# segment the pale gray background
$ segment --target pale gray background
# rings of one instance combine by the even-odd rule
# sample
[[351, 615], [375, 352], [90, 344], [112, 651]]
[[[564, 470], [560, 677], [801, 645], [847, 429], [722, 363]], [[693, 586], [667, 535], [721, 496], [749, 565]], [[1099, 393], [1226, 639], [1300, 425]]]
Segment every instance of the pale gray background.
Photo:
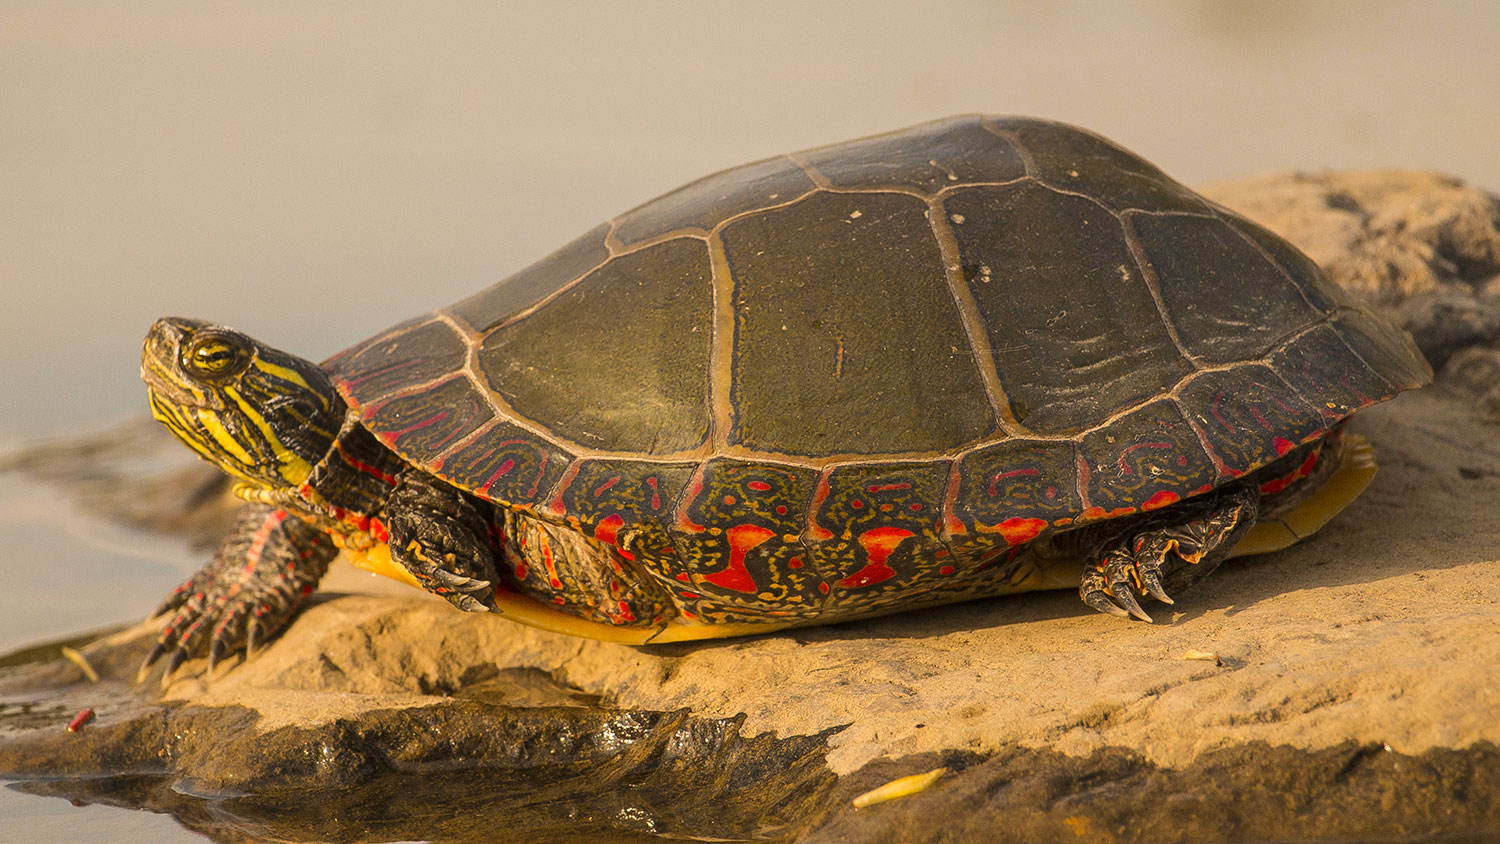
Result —
[[1500, 188], [1500, 2], [1027, 2], [532, 3], [0, 2], [0, 442], [96, 423], [144, 407], [135, 373], [138, 342], [153, 318], [170, 312], [228, 322], [309, 357], [320, 358], [392, 322], [452, 301], [506, 275], [604, 219], [689, 179], [749, 159], [965, 111], [1031, 114], [1076, 122], [1115, 138], [1191, 184], [1275, 169], [1400, 165], [1439, 168]]

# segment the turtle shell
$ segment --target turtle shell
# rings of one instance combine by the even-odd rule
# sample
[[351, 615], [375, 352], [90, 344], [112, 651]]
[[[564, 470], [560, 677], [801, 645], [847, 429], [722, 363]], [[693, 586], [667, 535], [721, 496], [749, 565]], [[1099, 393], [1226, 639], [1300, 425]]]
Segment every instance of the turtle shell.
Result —
[[1329, 282], [1312, 262], [1277, 236], [1197, 195], [1139, 157], [1088, 131], [1036, 119], [966, 116], [745, 165], [695, 181], [601, 225], [537, 263], [453, 306], [394, 327], [328, 361], [335, 384], [372, 431], [407, 460], [481, 497], [574, 527], [644, 561], [694, 612], [803, 618], [842, 607], [852, 613], [963, 578], [1049, 530], [1147, 511], [1208, 491], [1321, 437], [1354, 411], [1426, 382], [1431, 371], [1408, 337]]

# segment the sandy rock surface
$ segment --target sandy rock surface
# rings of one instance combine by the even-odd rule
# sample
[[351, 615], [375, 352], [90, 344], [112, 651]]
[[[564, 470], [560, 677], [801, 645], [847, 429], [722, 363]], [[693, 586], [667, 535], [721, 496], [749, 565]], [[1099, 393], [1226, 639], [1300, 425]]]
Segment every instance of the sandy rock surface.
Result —
[[[974, 758], [1032, 748], [1074, 759], [1120, 753], [1177, 769], [1255, 746], [1322, 752], [1349, 743], [1413, 754], [1500, 740], [1500, 509], [1500, 201], [1453, 179], [1421, 172], [1372, 172], [1272, 176], [1215, 186], [1207, 193], [1295, 241], [1348, 287], [1370, 297], [1406, 324], [1440, 372], [1437, 385], [1359, 414], [1351, 428], [1373, 441], [1382, 468], [1367, 493], [1316, 537], [1280, 553], [1231, 561], [1172, 607], [1147, 604], [1157, 623], [1124, 622], [1089, 611], [1072, 591], [1014, 596], [854, 623], [734, 640], [639, 648], [571, 638], [452, 610], [440, 600], [337, 564], [315, 603], [269, 648], [206, 683], [190, 662], [166, 691], [167, 702], [192, 707], [244, 707], [258, 714], [255, 731], [357, 722], [362, 713], [440, 706], [499, 675], [528, 671], [575, 695], [632, 711], [686, 710], [704, 719], [743, 717], [743, 735], [827, 736], [826, 766], [839, 776], [878, 768], [894, 757]], [[71, 484], [94, 510], [158, 529], [197, 533], [225, 515], [220, 491], [203, 474], [148, 478], [124, 457], [143, 446], [126, 444], [121, 454], [92, 451], [82, 460], [62, 454], [13, 466]], [[133, 478], [171, 493], [171, 507], [191, 513], [183, 522], [145, 511], [127, 484]], [[90, 646], [106, 662], [111, 648], [143, 647], [145, 626]]]

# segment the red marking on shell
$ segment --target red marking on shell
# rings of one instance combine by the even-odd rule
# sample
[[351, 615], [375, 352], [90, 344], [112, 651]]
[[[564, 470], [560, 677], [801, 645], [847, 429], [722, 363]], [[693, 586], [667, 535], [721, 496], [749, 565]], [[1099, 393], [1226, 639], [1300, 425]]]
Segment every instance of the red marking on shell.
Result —
[[1122, 451], [1117, 459], [1117, 467], [1122, 474], [1133, 474], [1133, 470], [1126, 462], [1133, 452], [1143, 448], [1160, 449], [1170, 449], [1172, 444], [1164, 442], [1144, 442], [1134, 444], [1127, 447]]
[[621, 476], [613, 476], [597, 487], [593, 492], [593, 496], [596, 498], [600, 496], [605, 492], [620, 482]]
[[1205, 484], [1189, 493], [1189, 495], [1197, 495], [1205, 493], [1212, 489], [1212, 484]]
[[821, 593], [827, 594], [831, 590], [827, 582], [819, 582], [818, 588]]
[[1072, 517], [1063, 517], [1054, 520], [1053, 525], [1058, 527], [1065, 526], [1072, 524], [1074, 520]]
[[906, 529], [889, 526], [883, 526], [870, 529], [857, 537], [857, 541], [864, 550], [867, 558], [867, 564], [858, 571], [838, 581], [839, 586], [845, 588], [860, 588], [884, 581], [897, 574], [887, 563], [890, 556], [900, 544], [915, 533]]
[[378, 542], [389, 543], [389, 531], [386, 525], [378, 518], [370, 518], [367, 530]]
[[920, 503], [914, 503], [910, 505], [909, 509], [914, 512], [919, 512], [923, 509], [923, 505]]
[[737, 499], [732, 495], [724, 495], [722, 499], [724, 505], [729, 506], [733, 506], [737, 503]]
[[770, 484], [763, 481], [754, 480], [747, 482], [746, 486], [752, 491], [763, 492], [769, 491], [771, 488]]
[[676, 579], [682, 582], [686, 583], [691, 582], [690, 575], [686, 572], [681, 572], [676, 575]]
[[704, 487], [704, 476], [707, 467], [707, 463], [699, 465], [690, 479], [686, 493], [683, 497], [675, 519], [677, 529], [685, 532], [700, 533], [705, 531], [706, 527], [693, 521], [688, 514], [689, 509], [693, 502], [702, 494]]
[[84, 726], [94, 719], [95, 715], [94, 711], [90, 708], [85, 708], [78, 712], [66, 727], [66, 732], [75, 733], [82, 729]]
[[1251, 406], [1249, 409], [1252, 416], [1260, 427], [1267, 431], [1273, 430], [1273, 427], [1257, 407]]
[[939, 573], [943, 575], [950, 575], [955, 572], [955, 568], [950, 565], [945, 565], [940, 567]]
[[1278, 436], [1273, 439], [1273, 445], [1278, 455], [1284, 455], [1295, 448], [1295, 444], [1283, 437]]
[[804, 563], [801, 557], [792, 557], [788, 562], [788, 567], [794, 569], [803, 567]]
[[[703, 597], [698, 593], [687, 591], [680, 591], [679, 595], [684, 598], [693, 599], [698, 599]], [[683, 614], [686, 617], [691, 618], [693, 617], [691, 613], [684, 611]]]
[[829, 494], [829, 476], [830, 470], [825, 470], [819, 475], [809, 511], [811, 515], [807, 532], [810, 538], [815, 541], [825, 541], [833, 537], [833, 533], [817, 523], [817, 515], [821, 510]]
[[880, 485], [872, 485], [867, 487], [867, 493], [874, 494], [889, 491], [907, 490], [911, 489], [911, 483], [895, 483]]
[[776, 532], [758, 525], [748, 524], [742, 524], [729, 527], [726, 532], [730, 547], [730, 560], [725, 569], [703, 576], [703, 579], [719, 587], [748, 594], [755, 592], [756, 584], [748, 572], [744, 561], [747, 553], [772, 538]]
[[988, 494], [992, 497], [998, 496], [1000, 494], [998, 486], [999, 482], [1007, 478], [1017, 476], [1024, 476], [1039, 477], [1041, 473], [1039, 470], [1032, 468], [1024, 468], [998, 473], [992, 477], [987, 489]]
[[343, 392], [352, 392], [351, 388], [371, 378], [397, 371], [404, 368], [423, 363], [423, 359], [415, 358], [372, 370], [356, 378], [339, 378], [339, 384], [344, 388]]
[[855, 509], [862, 509], [864, 505], [862, 501], [858, 499], [854, 499], [850, 501], [850, 506]]
[[1046, 520], [1037, 518], [1023, 518], [1017, 517], [1004, 520], [997, 527], [998, 532], [1003, 536], [1009, 545], [1020, 545], [1034, 540], [1047, 526]]
[[1149, 511], [1161, 508], [1175, 503], [1180, 500], [1180, 496], [1176, 493], [1168, 490], [1161, 490], [1154, 494], [1145, 502], [1141, 506], [1142, 511]]
[[660, 510], [661, 504], [658, 487], [658, 479], [653, 476], [645, 478], [645, 482], [651, 491], [650, 508], [654, 511]]
[[619, 530], [624, 524], [624, 517], [617, 513], [612, 513], [600, 521], [594, 532], [594, 539], [612, 545], [616, 544]]
[[520, 581], [524, 581], [529, 573], [529, 567], [523, 555], [517, 555], [514, 567], [515, 578]]
[[1044, 496], [1049, 499], [1055, 499], [1057, 495], [1057, 488], [1054, 486], [1048, 486], [1044, 492]]
[[[582, 467], [582, 461], [574, 461], [566, 467], [562, 477], [557, 484], [551, 501], [545, 507], [554, 518], [561, 519], [567, 517], [567, 509], [563, 499], [564, 494], [573, 484]], [[513, 462], [508, 460], [501, 468], [502, 472], [509, 471], [513, 466]], [[479, 490], [484, 490], [500, 476], [498, 472]]]
[[1085, 521], [1114, 518], [1131, 514], [1135, 512], [1135, 508], [1127, 506], [1110, 510], [1106, 510], [1100, 507], [1090, 507], [1085, 509], [1079, 514], [1078, 518]]
[[445, 419], [451, 414], [445, 410], [437, 413], [408, 427], [381, 432], [380, 437], [390, 445], [394, 445], [399, 438], [414, 431], [430, 426]]
[[788, 511], [786, 505], [778, 505], [774, 508], [777, 515], [785, 515]]

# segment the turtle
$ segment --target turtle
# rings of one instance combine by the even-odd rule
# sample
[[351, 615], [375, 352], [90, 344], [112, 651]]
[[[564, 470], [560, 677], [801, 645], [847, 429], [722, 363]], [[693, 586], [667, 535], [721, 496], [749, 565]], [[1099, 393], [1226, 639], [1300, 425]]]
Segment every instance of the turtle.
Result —
[[526, 268], [451, 306], [400, 323], [316, 365], [211, 322], [165, 317], [151, 327], [141, 356], [153, 417], [230, 476], [245, 505], [219, 551], [157, 609], [166, 620], [141, 672], [168, 653], [166, 675], [206, 651], [208, 672], [229, 652], [252, 652], [287, 625], [342, 548], [361, 565], [426, 589], [466, 612], [497, 612], [551, 630], [637, 644], [726, 637], [841, 621], [1031, 589], [1073, 587], [1094, 610], [1150, 621], [1141, 601], [1169, 602], [1231, 555], [1280, 548], [1310, 534], [1360, 492], [1374, 470], [1367, 443], [1344, 429], [1352, 413], [1431, 380], [1431, 370], [1408, 336], [1334, 284], [1290, 243], [1177, 183], [1143, 158], [1092, 132], [1046, 119], [969, 115], [758, 161], [702, 178], [617, 216]]

